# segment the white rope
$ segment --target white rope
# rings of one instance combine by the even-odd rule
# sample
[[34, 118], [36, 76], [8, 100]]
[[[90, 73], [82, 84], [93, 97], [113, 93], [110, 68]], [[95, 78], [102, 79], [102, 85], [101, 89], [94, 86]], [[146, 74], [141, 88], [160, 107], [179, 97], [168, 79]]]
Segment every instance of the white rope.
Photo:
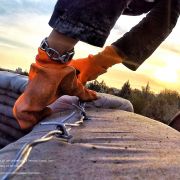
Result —
[[60, 134], [60, 136], [63, 132], [59, 130], [54, 130], [49, 132], [48, 133], [40, 138], [33, 141], [24, 145], [18, 153], [15, 160], [13, 162], [10, 166], [11, 167], [7, 173], [6, 171], [6, 173], [2, 178], [2, 180], [9, 180], [9, 178], [12, 178], [17, 172], [25, 163], [25, 161], [26, 163], [29, 156], [31, 151], [32, 151], [33, 147], [37, 145], [38, 144], [46, 142], [52, 139], [53, 137], [54, 139], [54, 135]]
[[[77, 126], [81, 124], [82, 124], [83, 120], [82, 116], [79, 122], [78, 120], [76, 123], [72, 124], [64, 123], [76, 114], [76, 112], [75, 111], [70, 114], [70, 115], [63, 119], [60, 123], [56, 122], [42, 122], [41, 125], [57, 125], [57, 127], [62, 127], [62, 131], [61, 129], [51, 131], [46, 134], [40, 138], [28, 143], [24, 145], [18, 153], [15, 160], [10, 166], [11, 167], [2, 178], [1, 180], [8, 180], [14, 176], [27, 161], [30, 154], [34, 146], [38, 145], [38, 144], [46, 142], [54, 138], [56, 136], [54, 135], [59, 135], [59, 137], [66, 139], [68, 139], [72, 136], [70, 135], [69, 135], [67, 131], [66, 126]], [[86, 117], [85, 110], [84, 108], [85, 104], [81, 104], [80, 102], [79, 106], [72, 104], [71, 105], [75, 107], [79, 110], [81, 111], [83, 117]], [[61, 134], [62, 136], [64, 132], [64, 136], [61, 137]], [[65, 102], [64, 104], [66, 104]]]

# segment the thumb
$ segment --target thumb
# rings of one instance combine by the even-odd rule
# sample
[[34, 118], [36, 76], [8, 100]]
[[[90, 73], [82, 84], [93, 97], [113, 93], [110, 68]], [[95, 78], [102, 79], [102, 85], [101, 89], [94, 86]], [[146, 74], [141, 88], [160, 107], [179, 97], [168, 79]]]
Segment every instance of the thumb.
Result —
[[86, 84], [88, 80], [87, 76], [85, 75], [83, 74], [85, 73], [80, 72], [77, 77], [78, 77], [78, 80], [83, 84], [81, 85], [86, 85]]

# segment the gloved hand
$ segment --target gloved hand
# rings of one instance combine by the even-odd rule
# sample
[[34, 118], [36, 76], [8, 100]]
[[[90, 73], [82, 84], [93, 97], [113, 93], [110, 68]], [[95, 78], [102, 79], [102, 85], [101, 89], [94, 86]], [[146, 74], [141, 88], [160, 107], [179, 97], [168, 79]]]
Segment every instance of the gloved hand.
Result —
[[87, 101], [96, 99], [96, 92], [92, 91], [85, 88], [76, 77], [75, 69], [71, 66], [67, 66], [67, 64], [61, 64], [55, 61], [51, 60], [48, 56], [45, 51], [39, 49], [39, 52], [36, 58], [36, 63], [32, 63], [29, 74], [29, 81], [24, 93], [19, 97], [15, 104], [13, 109], [13, 113], [18, 122], [22, 129], [26, 129], [31, 127], [35, 125], [39, 121], [52, 113], [51, 109], [46, 107], [53, 102], [58, 98], [63, 95], [67, 94], [72, 96], [76, 96], [80, 98], [80, 100]]
[[95, 79], [100, 75], [106, 72], [108, 68], [115, 64], [120, 63], [122, 62], [122, 58], [118, 55], [114, 47], [112, 46], [107, 46], [104, 50], [96, 55], [90, 55], [86, 58], [75, 60], [72, 61], [68, 64], [78, 70], [80, 73], [78, 74], [78, 78], [81, 82], [81, 83], [85, 85], [87, 81], [90, 81]]

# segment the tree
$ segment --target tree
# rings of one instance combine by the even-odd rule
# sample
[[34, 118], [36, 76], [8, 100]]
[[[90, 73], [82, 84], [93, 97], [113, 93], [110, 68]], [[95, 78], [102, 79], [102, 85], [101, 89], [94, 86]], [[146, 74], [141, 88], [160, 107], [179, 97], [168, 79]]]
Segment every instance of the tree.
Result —
[[161, 95], [159, 95], [150, 102], [152, 103], [148, 103], [146, 107], [144, 109], [142, 113], [142, 115], [158, 120], [167, 124], [168, 124], [170, 120], [173, 116], [175, 114], [178, 112], [178, 105], [175, 101], [173, 104], [169, 104], [168, 100]]
[[142, 88], [142, 94], [144, 97], [145, 98], [149, 97], [147, 96], [151, 94], [150, 89], [149, 81], [145, 87], [143, 85]]
[[142, 112], [147, 103], [146, 99], [142, 96], [142, 91], [138, 90], [139, 89], [135, 89], [131, 91], [131, 95], [130, 100], [133, 105], [134, 109], [134, 112], [138, 114], [142, 114]]
[[88, 88], [97, 92], [106, 93], [108, 92], [109, 88], [104, 81], [99, 82], [96, 80], [92, 82], [87, 84], [87, 86]]
[[175, 91], [166, 89], [162, 91], [161, 91], [159, 95], [160, 96], [161, 96], [168, 101], [168, 104], [173, 105], [171, 104], [177, 103], [178, 105], [179, 101], [179, 94]]
[[131, 93], [131, 89], [130, 85], [129, 80], [126, 82], [125, 82], [120, 91], [119, 96], [126, 99], [130, 99]]

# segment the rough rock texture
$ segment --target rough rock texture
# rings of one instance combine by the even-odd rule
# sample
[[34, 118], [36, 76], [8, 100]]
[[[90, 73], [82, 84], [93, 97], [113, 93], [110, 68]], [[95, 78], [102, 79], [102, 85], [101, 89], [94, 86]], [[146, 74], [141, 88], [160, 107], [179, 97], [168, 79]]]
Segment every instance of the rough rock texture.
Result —
[[[87, 113], [91, 118], [91, 120], [87, 121], [80, 127], [74, 127], [71, 131], [73, 138], [68, 143], [57, 140], [53, 140], [44, 144], [40, 144], [33, 148], [32, 152], [28, 161], [13, 179], [19, 180], [24, 179], [28, 180], [32, 179], [69, 180], [73, 179], [84, 180], [98, 180], [102, 179], [107, 180], [126, 180], [139, 179], [154, 180], [158, 179], [167, 180], [171, 179], [176, 180], [180, 179], [180, 133], [164, 124], [142, 116], [118, 110], [94, 109], [92, 110], [88, 110]], [[24, 143], [41, 136], [49, 129], [54, 129], [56, 126], [41, 126], [39, 125], [30, 133], [16, 142], [9, 145], [0, 151], [0, 171], [1, 173], [6, 171], [10, 160], [14, 159], [16, 153]], [[58, 119], [60, 115], [57, 115], [48, 119]]]

